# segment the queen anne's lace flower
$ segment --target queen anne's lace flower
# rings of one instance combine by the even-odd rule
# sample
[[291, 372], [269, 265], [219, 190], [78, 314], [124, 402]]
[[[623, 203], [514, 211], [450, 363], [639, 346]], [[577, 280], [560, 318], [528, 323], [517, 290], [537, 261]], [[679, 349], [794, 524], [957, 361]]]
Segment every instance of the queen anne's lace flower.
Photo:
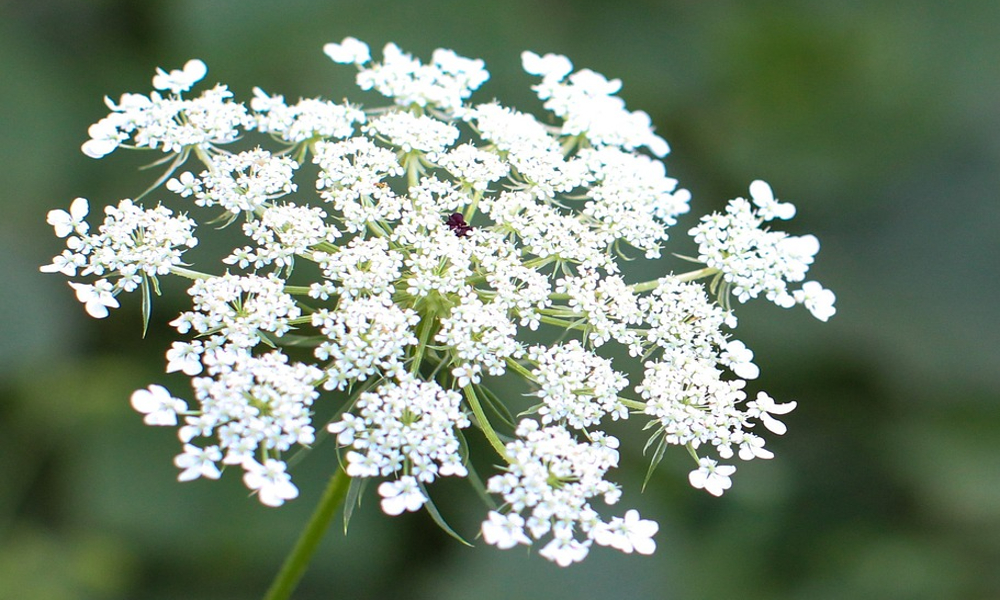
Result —
[[818, 319], [825, 322], [835, 314], [836, 310], [834, 306], [836, 298], [834, 292], [824, 288], [818, 282], [812, 281], [808, 281], [803, 284], [801, 289], [793, 291], [793, 296], [796, 303], [802, 304]]
[[494, 153], [482, 150], [470, 144], [463, 144], [438, 157], [436, 161], [439, 165], [447, 169], [465, 184], [480, 192], [485, 191], [489, 184], [498, 180], [509, 173], [509, 166]]
[[[452, 113], [462, 108], [465, 99], [488, 79], [489, 75], [482, 60], [462, 58], [450, 50], [441, 49], [435, 50], [431, 65], [422, 65], [420, 61], [405, 53], [392, 43], [388, 43], [383, 50], [383, 61], [362, 69], [357, 76], [358, 85], [364, 90], [373, 89], [394, 100], [400, 106], [433, 106]], [[325, 50], [336, 62], [352, 62], [360, 65], [368, 62], [367, 46], [352, 38], [348, 38], [340, 45], [327, 45]]]
[[291, 321], [299, 316], [300, 310], [290, 295], [284, 293], [282, 280], [274, 276], [262, 277], [256, 275], [240, 276], [226, 274], [225, 276], [199, 280], [189, 289], [196, 310], [183, 313], [171, 323], [182, 335], [192, 330], [200, 334], [218, 334], [236, 347], [251, 348], [255, 346], [262, 340], [262, 332], [269, 332], [279, 337], [289, 330]]
[[342, 235], [336, 227], [326, 222], [327, 213], [318, 207], [298, 206], [290, 203], [268, 206], [263, 211], [260, 220], [249, 221], [243, 225], [243, 231], [257, 243], [257, 248], [248, 246], [238, 249], [222, 261], [228, 264], [235, 264], [241, 268], [247, 268], [251, 263], [256, 270], [268, 265], [273, 264], [279, 267], [292, 267], [295, 256], [308, 254], [310, 249], [326, 242], [333, 242]]
[[435, 339], [442, 344], [453, 348], [458, 364], [452, 372], [459, 380], [459, 386], [464, 387], [469, 383], [479, 383], [481, 372], [497, 377], [505, 372], [507, 359], [520, 357], [524, 353], [522, 345], [515, 339], [517, 327], [507, 316], [506, 307], [493, 303], [485, 304], [475, 296], [467, 295], [461, 297], [460, 301], [447, 316], [441, 319], [441, 328]]
[[316, 348], [315, 354], [318, 359], [327, 363], [326, 369], [327, 379], [323, 386], [327, 389], [344, 389], [353, 381], [363, 381], [376, 375], [389, 376], [400, 376], [403, 372], [403, 363], [407, 347], [417, 344], [418, 340], [411, 330], [419, 321], [419, 315], [411, 309], [402, 309], [393, 303], [385, 296], [374, 296], [342, 301], [340, 309], [333, 311], [322, 309], [312, 314], [311, 322], [327, 339]]
[[639, 339], [634, 327], [642, 323], [643, 316], [639, 303], [639, 298], [624, 282], [620, 276], [612, 275], [602, 279], [596, 270], [582, 270], [580, 275], [564, 277], [558, 281], [556, 291], [569, 295], [568, 305], [575, 315], [580, 315], [586, 318], [588, 325], [588, 339], [595, 346], [600, 346], [613, 339], [624, 345], [635, 345]]
[[249, 458], [244, 464], [246, 471], [243, 478], [245, 485], [250, 489], [258, 492], [261, 503], [270, 506], [280, 506], [287, 500], [295, 499], [298, 495], [298, 490], [291, 482], [290, 476], [286, 472], [286, 466], [284, 462], [273, 459], [268, 459], [262, 464]]
[[[256, 473], [254, 481], [260, 484], [265, 476], [254, 455], [259, 452], [266, 456], [277, 456], [297, 445], [309, 445], [315, 440], [315, 434], [311, 421], [310, 407], [319, 395], [315, 388], [323, 373], [318, 369], [302, 363], [289, 363], [286, 356], [276, 351], [256, 358], [241, 350], [235, 350], [215, 356], [208, 369], [210, 376], [193, 378], [192, 383], [200, 407], [187, 413], [184, 426], [178, 432], [181, 441], [195, 449], [195, 440], [217, 438], [219, 451], [211, 453], [213, 463], [240, 465], [249, 473]], [[266, 463], [267, 477], [274, 481], [281, 480], [277, 467]], [[202, 450], [185, 448], [185, 455], [209, 456]]]
[[352, 297], [362, 295], [381, 296], [391, 293], [394, 289], [393, 284], [400, 278], [403, 259], [402, 253], [396, 250], [390, 250], [388, 241], [382, 238], [364, 240], [355, 237], [347, 246], [332, 254], [316, 253], [314, 257], [322, 267], [326, 285], [314, 284], [316, 292], [310, 294], [318, 298], [322, 294], [341, 293]]
[[166, 153], [180, 153], [193, 148], [206, 152], [214, 151], [216, 146], [230, 143], [238, 139], [241, 128], [249, 127], [254, 123], [243, 105], [229, 101], [233, 95], [226, 86], [220, 85], [205, 91], [199, 98], [183, 99], [179, 95], [188, 89], [208, 71], [200, 71], [204, 64], [196, 60], [188, 63], [183, 71], [164, 72], [160, 69], [154, 81], [154, 88], [171, 90], [171, 96], [164, 97], [153, 91], [148, 97], [140, 94], [123, 94], [117, 104], [108, 97], [105, 101], [111, 113], [88, 130], [91, 138], [81, 146], [84, 153], [94, 158], [102, 158], [130, 140], [135, 147], [142, 148], [159, 149]]
[[656, 522], [640, 518], [638, 511], [633, 509], [626, 512], [625, 517], [615, 517], [608, 523], [601, 523], [595, 529], [594, 539], [598, 544], [615, 548], [626, 553], [636, 552], [640, 554], [649, 555], [655, 551], [655, 543], [651, 537], [657, 533], [659, 527]]
[[70, 282], [70, 286], [74, 289], [78, 300], [84, 304], [86, 312], [91, 316], [100, 319], [105, 318], [110, 314], [108, 309], [120, 307], [119, 303], [113, 294], [114, 287], [105, 279], [97, 280], [93, 285]]
[[696, 488], [704, 489], [714, 496], [721, 496], [732, 484], [730, 476], [734, 474], [736, 470], [735, 466], [727, 465], [718, 465], [717, 461], [707, 458], [703, 458], [699, 460], [699, 469], [690, 472], [689, 476], [689, 480], [692, 486]]
[[543, 424], [563, 423], [575, 429], [585, 429], [599, 423], [605, 415], [611, 415], [613, 419], [628, 418], [627, 407], [618, 399], [618, 393], [628, 384], [625, 376], [612, 369], [610, 360], [601, 357], [586, 349], [575, 339], [567, 343], [548, 348], [539, 346], [531, 347], [528, 359], [537, 364], [533, 373], [539, 388], [537, 395], [543, 401], [538, 411]]
[[251, 108], [255, 111], [253, 126], [261, 132], [269, 133], [286, 142], [295, 144], [315, 139], [344, 139], [352, 136], [358, 124], [365, 123], [366, 117], [363, 111], [349, 104], [338, 104], [317, 99], [303, 99], [293, 106], [286, 105], [283, 96], [270, 96], [259, 87], [254, 87], [253, 92], [255, 97], [251, 102]]
[[144, 422], [149, 425], [177, 425], [177, 413], [183, 413], [188, 408], [185, 402], [172, 396], [164, 387], [157, 385], [150, 385], [147, 389], [135, 391], [131, 397], [131, 404], [134, 409], [141, 413], [145, 414]]
[[[819, 242], [814, 235], [794, 236], [760, 227], [765, 221], [794, 214], [794, 205], [775, 202], [769, 186], [757, 180], [754, 184], [754, 202], [760, 209], [754, 209], [750, 202], [742, 198], [733, 199], [727, 207], [725, 214], [717, 213], [704, 217], [690, 232], [699, 246], [698, 260], [719, 271], [735, 296], [743, 303], [763, 293], [768, 300], [786, 308], [796, 305], [796, 294], [788, 291], [788, 283], [801, 282], [819, 249]], [[810, 302], [813, 314], [822, 320], [831, 314], [833, 301], [824, 299], [819, 303]], [[800, 302], [805, 302], [805, 290], [799, 292]]]
[[196, 83], [204, 78], [207, 73], [207, 67], [204, 62], [198, 59], [193, 59], [186, 62], [182, 70], [173, 70], [168, 73], [158, 67], [157, 73], [153, 78], [153, 87], [159, 90], [168, 90], [174, 94], [179, 94], [187, 91]]
[[69, 213], [63, 210], [52, 210], [47, 213], [47, 223], [54, 227], [56, 236], [60, 238], [65, 238], [71, 233], [75, 232], [79, 235], [85, 235], [89, 230], [89, 226], [84, 219], [89, 212], [89, 203], [87, 199], [83, 198], [76, 198], [71, 205]]
[[217, 205], [234, 214], [258, 211], [270, 201], [295, 191], [296, 187], [292, 182], [293, 171], [299, 166], [288, 157], [276, 157], [259, 148], [254, 150], [220, 158], [211, 170], [204, 171], [197, 183], [186, 184], [180, 182], [174, 186], [184, 190], [197, 187], [198, 191], [194, 192], [195, 202], [198, 206], [211, 207]]
[[[782, 435], [795, 402], [779, 403], [762, 391], [748, 401], [747, 383], [761, 375], [752, 350], [732, 335], [737, 323], [729, 302], [763, 296], [783, 308], [800, 304], [824, 322], [835, 313], [835, 294], [806, 276], [820, 245], [813, 235], [792, 236], [767, 226], [796, 214], [763, 180], [691, 229], [700, 264], [691, 271], [635, 283], [620, 266], [625, 258], [658, 258], [692, 199], [659, 161], [670, 149], [643, 111], [628, 110], [618, 94], [622, 82], [573, 65], [564, 55], [523, 53], [523, 68], [540, 79], [533, 88], [550, 114], [545, 119], [470, 96], [490, 77], [483, 62], [439, 48], [427, 64], [390, 43], [376, 60], [365, 42], [349, 37], [323, 48], [333, 61], [358, 67], [358, 86], [390, 98], [389, 106], [373, 109], [311, 97], [292, 103], [254, 87], [249, 112], [221, 83], [198, 94], [191, 88], [207, 74], [205, 63], [194, 59], [177, 70], [157, 69], [152, 92], [106, 100], [111, 113], [91, 126], [82, 151], [97, 159], [125, 146], [167, 152], [166, 196], [193, 216], [158, 205], [149, 210], [128, 199], [104, 209], [104, 222], [92, 231], [85, 198], [46, 215], [65, 249], [40, 270], [86, 280], [69, 283], [91, 317], [106, 318], [124, 292], [142, 289], [144, 318], [165, 274], [187, 277], [193, 306], [170, 322], [182, 337], [165, 350], [166, 371], [190, 376], [194, 395], [186, 402], [157, 384], [134, 392], [130, 402], [149, 425], [177, 426], [182, 449], [174, 460], [180, 481], [220, 478], [225, 467], [242, 469], [244, 483], [264, 505], [277, 506], [298, 496], [285, 453], [318, 443], [312, 407], [329, 420], [347, 476], [374, 479], [382, 510], [391, 516], [426, 508], [440, 521], [427, 487], [441, 477], [470, 476], [467, 435], [483, 437], [496, 454], [478, 464], [499, 464], [485, 486], [499, 501], [481, 523], [482, 540], [501, 549], [540, 543], [539, 555], [564, 566], [584, 559], [595, 544], [642, 555], [653, 553], [658, 525], [626, 507], [621, 516], [602, 514], [623, 496], [608, 476], [619, 463], [618, 440], [603, 430], [609, 420], [643, 419], [654, 465], [670, 446], [683, 446], [697, 461], [688, 482], [716, 496], [731, 487], [736, 467], [718, 461], [770, 459], [763, 435]], [[195, 218], [239, 226], [246, 238], [221, 254], [222, 266], [202, 272], [181, 261], [195, 244]], [[493, 377], [525, 379], [535, 404], [516, 417], [512, 398], [490, 390]], [[243, 136], [251, 138], [242, 152], [222, 147]]]
[[402, 112], [393, 112], [382, 116], [370, 122], [367, 127], [367, 132], [385, 139], [391, 144], [404, 152], [418, 151], [434, 156], [443, 151], [456, 141], [459, 135], [458, 129], [451, 125], [426, 116], [416, 116], [410, 113]]
[[[457, 392], [443, 389], [433, 382], [422, 382], [405, 375], [398, 382], [384, 385], [374, 392], [362, 393], [354, 408], [358, 416], [348, 412], [340, 420], [328, 426], [329, 431], [336, 434], [341, 445], [352, 449], [347, 455], [347, 474], [357, 477], [369, 477], [406, 474], [397, 485], [405, 485], [413, 495], [412, 486], [405, 484], [406, 476], [411, 476], [424, 483], [430, 483], [440, 476], [465, 476], [467, 472], [460, 451], [460, 443], [454, 430], [468, 427], [471, 423], [460, 408], [461, 397]], [[383, 506], [388, 514], [400, 514], [389, 509], [397, 504], [383, 500]], [[393, 491], [392, 498], [399, 495], [400, 487], [389, 487]], [[423, 502], [414, 507], [407, 510], [416, 510]]]
[[566, 77], [573, 66], [565, 57], [554, 55], [539, 56], [531, 52], [523, 52], [522, 59], [525, 70], [530, 73], [543, 76], [543, 82], [532, 87], [545, 103], [545, 107], [564, 120], [562, 131], [563, 135], [584, 136], [593, 144], [615, 146], [628, 150], [646, 147], [658, 157], [663, 157], [670, 151], [666, 141], [653, 133], [649, 116], [641, 111], [630, 112], [625, 109], [623, 100], [614, 95], [621, 87], [620, 79], [609, 80], [599, 73], [584, 69]]
[[[121, 291], [132, 292], [146, 280], [156, 281], [157, 276], [167, 275], [175, 267], [180, 265], [183, 252], [197, 245], [198, 240], [192, 235], [196, 223], [185, 215], [175, 216], [172, 211], [162, 206], [147, 210], [128, 199], [123, 200], [116, 206], [105, 206], [106, 218], [96, 233], [89, 233], [89, 226], [84, 220], [88, 211], [88, 202], [78, 197], [72, 204], [70, 212], [51, 210], [47, 218], [59, 237], [66, 237], [67, 249], [53, 259], [53, 263], [41, 267], [41, 272], [59, 272], [72, 277], [79, 271], [81, 276], [96, 275], [103, 278], [93, 284], [71, 283], [79, 299], [85, 306], [88, 313], [96, 318], [106, 318], [109, 309], [120, 306], [115, 298]], [[117, 278], [113, 284], [107, 277]]]
[[623, 545], [618, 536], [610, 533], [608, 528], [621, 528], [614, 520], [611, 525], [604, 524], [588, 500], [599, 496], [608, 505], [616, 504], [621, 494], [619, 486], [605, 479], [606, 472], [618, 464], [618, 440], [601, 432], [592, 433], [590, 442], [583, 443], [576, 441], [567, 429], [559, 426], [540, 427], [535, 420], [522, 420], [516, 432], [517, 439], [506, 446], [509, 464], [504, 473], [491, 477], [487, 484], [488, 491], [501, 495], [510, 511], [506, 517], [492, 515], [483, 526], [484, 539], [503, 547], [540, 540], [551, 534], [551, 539], [539, 553], [563, 566], [583, 560], [595, 538], [602, 545]]
[[333, 204], [334, 209], [341, 213], [345, 228], [351, 232], [362, 230], [370, 223], [399, 220], [402, 209], [402, 201], [383, 180], [388, 177], [402, 175], [404, 171], [391, 150], [377, 146], [369, 138], [355, 137], [341, 142], [316, 142], [314, 161], [321, 169], [315, 185], [322, 199]]

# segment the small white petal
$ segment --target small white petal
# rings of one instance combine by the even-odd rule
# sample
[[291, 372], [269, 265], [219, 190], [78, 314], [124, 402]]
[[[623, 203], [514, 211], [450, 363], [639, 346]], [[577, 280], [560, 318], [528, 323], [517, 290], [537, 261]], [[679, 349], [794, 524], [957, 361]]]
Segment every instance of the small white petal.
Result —
[[323, 52], [335, 62], [342, 64], [355, 64], [359, 65], [364, 64], [370, 61], [370, 50], [368, 45], [363, 42], [352, 37], [346, 37], [340, 44], [332, 43], [324, 44]]
[[763, 206], [774, 202], [774, 198], [772, 190], [769, 184], [762, 180], [756, 180], [751, 183], [749, 187], [752, 198], [758, 206]]

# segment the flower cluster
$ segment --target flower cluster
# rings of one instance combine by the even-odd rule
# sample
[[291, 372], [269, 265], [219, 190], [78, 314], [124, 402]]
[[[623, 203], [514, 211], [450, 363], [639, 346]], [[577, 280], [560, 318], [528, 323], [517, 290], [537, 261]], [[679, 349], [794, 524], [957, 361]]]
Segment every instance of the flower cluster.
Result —
[[763, 293], [768, 300], [787, 308], [799, 303], [805, 304], [816, 318], [826, 322], [835, 312], [833, 294], [816, 282], [808, 282], [799, 290], [789, 293], [787, 283], [803, 280], [819, 249], [819, 241], [814, 235], [790, 236], [784, 232], [761, 229], [762, 223], [775, 219], [788, 219], [795, 215], [795, 205], [777, 202], [768, 183], [758, 180], [750, 185], [752, 203], [740, 197], [730, 202], [724, 215], [717, 213], [704, 217], [699, 225], [690, 231], [699, 246], [698, 260], [719, 271], [726, 284], [740, 301], [744, 302]]
[[[834, 294], [805, 276], [820, 246], [814, 235], [791, 236], [763, 224], [795, 215], [794, 205], [778, 201], [763, 181], [691, 229], [700, 267], [649, 281], [629, 282], [618, 266], [624, 254], [659, 258], [679, 215], [688, 212], [692, 195], [668, 175], [661, 159], [670, 149], [642, 111], [628, 111], [618, 94], [622, 82], [573, 65], [565, 56], [522, 54], [524, 70], [542, 80], [532, 87], [551, 114], [544, 120], [495, 102], [474, 103], [471, 95], [490, 77], [482, 62], [437, 49], [428, 65], [389, 43], [377, 63], [365, 43], [349, 38], [323, 48], [331, 60], [358, 68], [357, 84], [387, 97], [390, 105], [373, 109], [316, 98], [291, 104], [256, 87], [247, 108], [223, 84], [186, 98], [208, 69], [197, 59], [174, 71], [157, 70], [150, 95], [125, 94], [92, 129], [82, 151], [97, 159], [125, 146], [163, 151], [171, 163], [161, 182], [178, 214], [160, 204], [149, 210], [128, 199], [106, 208], [104, 224], [91, 234], [87, 199], [49, 213], [48, 221], [68, 248], [41, 269], [88, 280], [69, 283], [92, 317], [106, 318], [122, 292], [141, 290], [145, 309], [165, 274], [189, 279], [192, 307], [170, 322], [181, 337], [166, 352], [166, 370], [191, 377], [190, 402], [155, 384], [133, 394], [131, 403], [149, 425], [178, 426], [180, 481], [219, 478], [227, 467], [242, 469], [244, 482], [265, 505], [277, 506], [298, 496], [284, 456], [318, 442], [315, 408], [322, 405], [348, 477], [378, 479], [382, 510], [390, 516], [426, 508], [440, 521], [427, 489], [440, 477], [467, 477], [474, 467], [495, 467], [485, 486], [497, 501], [480, 528], [484, 542], [503, 548], [541, 543], [541, 555], [563, 566], [582, 560], [594, 544], [642, 554], [653, 553], [658, 525], [632, 509], [608, 515], [624, 494], [610, 476], [619, 464], [619, 440], [603, 429], [610, 420], [641, 420], [655, 465], [669, 446], [683, 446], [695, 460], [689, 483], [718, 497], [731, 486], [736, 467], [719, 461], [770, 459], [762, 429], [781, 436], [794, 402], [778, 403], [763, 391], [748, 401], [748, 383], [761, 375], [752, 351], [732, 336], [737, 323], [729, 302], [762, 296], [784, 308], [802, 304], [821, 321], [834, 315]], [[195, 218], [240, 225], [244, 239], [204, 271], [181, 262], [183, 251], [195, 246]], [[499, 397], [490, 389], [500, 377], [517, 377], [530, 386], [529, 401]], [[466, 435], [481, 435], [495, 454], [485, 458], [470, 455]], [[250, 135], [259, 146], [239, 152], [225, 146]], [[302, 173], [316, 173], [315, 181], [301, 186]]]
[[[88, 313], [97, 319], [108, 316], [108, 309], [120, 306], [114, 296], [123, 291], [131, 292], [148, 280], [156, 281], [157, 276], [169, 274], [173, 268], [181, 265], [181, 256], [185, 250], [196, 246], [198, 241], [193, 234], [196, 223], [186, 216], [175, 216], [171, 210], [162, 206], [151, 209], [145, 209], [124, 198], [117, 206], [105, 206], [106, 218], [96, 234], [89, 234], [90, 229], [85, 219], [89, 211], [89, 202], [83, 198], [76, 198], [71, 205], [70, 211], [54, 210], [49, 212], [47, 222], [53, 226], [58, 237], [66, 237], [67, 249], [53, 259], [53, 263], [41, 267], [41, 272], [58, 272], [71, 277], [76, 276], [79, 268], [81, 276], [94, 275], [101, 277], [94, 284], [71, 283]], [[114, 284], [107, 277], [115, 277]]]
[[455, 430], [468, 427], [471, 423], [461, 408], [461, 395], [453, 390], [445, 390], [434, 382], [420, 381], [409, 375], [403, 375], [398, 383], [391, 383], [361, 395], [354, 408], [360, 415], [345, 414], [341, 420], [328, 426], [329, 431], [336, 433], [339, 444], [353, 449], [347, 453], [347, 474], [353, 477], [390, 476], [404, 469], [409, 473], [401, 478], [401, 484], [380, 487], [379, 492], [383, 496], [382, 505], [386, 513], [396, 515], [406, 510], [415, 511], [427, 501], [421, 492], [410, 493], [405, 504], [400, 496], [401, 488], [411, 489], [414, 481], [431, 484], [438, 476], [466, 476], [468, 472], [460, 452], [460, 444]]
[[160, 68], [153, 80], [154, 89], [171, 92], [165, 97], [156, 90], [148, 95], [130, 93], [122, 95], [117, 104], [109, 98], [105, 98], [110, 114], [91, 126], [88, 131], [91, 138], [82, 147], [83, 152], [92, 158], [101, 158], [124, 146], [158, 149], [165, 153], [186, 153], [192, 149], [204, 151], [216, 145], [230, 143], [238, 139], [242, 129], [252, 126], [254, 122], [243, 105], [232, 101], [233, 94], [223, 85], [218, 85], [202, 93], [200, 97], [188, 99], [180, 97], [207, 74], [207, 66], [201, 61], [196, 59], [187, 62], [183, 69], [166, 73]]

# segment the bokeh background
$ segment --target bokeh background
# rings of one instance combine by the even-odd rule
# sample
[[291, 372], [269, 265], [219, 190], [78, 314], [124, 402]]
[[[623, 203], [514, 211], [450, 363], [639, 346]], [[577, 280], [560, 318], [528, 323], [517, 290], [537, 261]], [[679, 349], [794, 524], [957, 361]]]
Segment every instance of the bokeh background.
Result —
[[[629, 108], [646, 110], [673, 149], [667, 169], [694, 193], [694, 216], [716, 209], [761, 177], [800, 209], [789, 230], [816, 233], [824, 244], [812, 274], [838, 294], [838, 314], [827, 324], [764, 304], [742, 306], [740, 334], [757, 353], [762, 385], [780, 400], [798, 399], [786, 436], [768, 442], [779, 458], [741, 466], [733, 489], [719, 500], [686, 485], [687, 456], [666, 461], [643, 494], [637, 494], [645, 466], [637, 439], [623, 457], [626, 498], [662, 524], [653, 558], [596, 549], [582, 566], [560, 569], [530, 552], [463, 547], [440, 532], [424, 513], [385, 518], [371, 497], [357, 512], [345, 539], [339, 519], [327, 537], [295, 598], [491, 598], [994, 599], [1000, 597], [1000, 240], [1000, 3], [976, 1], [596, 1], [545, 0], [388, 2], [379, 0], [144, 0], [0, 0], [0, 598], [21, 600], [116, 599], [239, 599], [259, 597], [307, 518], [332, 467], [331, 447], [322, 447], [295, 468], [302, 498], [280, 509], [263, 508], [231, 473], [219, 482], [176, 483], [171, 459], [178, 447], [172, 431], [147, 428], [127, 404], [130, 391], [156, 381], [184, 385], [162, 375], [162, 353], [172, 337], [163, 322], [185, 306], [182, 292], [169, 289], [155, 308], [159, 321], [142, 341], [138, 297], [101, 323], [87, 318], [62, 277], [37, 273], [62, 246], [45, 223], [45, 213], [82, 195], [101, 205], [141, 193], [156, 175], [138, 170], [152, 155], [120, 152], [96, 162], [79, 153], [88, 125], [106, 114], [102, 96], [148, 91], [154, 67], [176, 68], [193, 56], [207, 61], [210, 82], [225, 82], [245, 101], [254, 85], [287, 96], [355, 97], [352, 68], [334, 65], [320, 52], [323, 44], [352, 34], [378, 49], [389, 40], [427, 60], [436, 46], [486, 60], [493, 77], [476, 96], [538, 111], [518, 58], [521, 49], [567, 54], [576, 64], [622, 79]], [[484, 511], [467, 487], [441, 486], [437, 502], [456, 529], [472, 536]], [[691, 251], [679, 235], [676, 252]]]

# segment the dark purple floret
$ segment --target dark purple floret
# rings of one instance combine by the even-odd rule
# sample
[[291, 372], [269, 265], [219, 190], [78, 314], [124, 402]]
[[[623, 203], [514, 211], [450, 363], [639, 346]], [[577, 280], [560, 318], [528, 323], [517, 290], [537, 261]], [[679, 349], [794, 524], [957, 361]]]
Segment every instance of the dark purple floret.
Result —
[[446, 220], [446, 224], [458, 237], [465, 237], [472, 231], [473, 227], [467, 224], [462, 214], [460, 213], [454, 213]]

